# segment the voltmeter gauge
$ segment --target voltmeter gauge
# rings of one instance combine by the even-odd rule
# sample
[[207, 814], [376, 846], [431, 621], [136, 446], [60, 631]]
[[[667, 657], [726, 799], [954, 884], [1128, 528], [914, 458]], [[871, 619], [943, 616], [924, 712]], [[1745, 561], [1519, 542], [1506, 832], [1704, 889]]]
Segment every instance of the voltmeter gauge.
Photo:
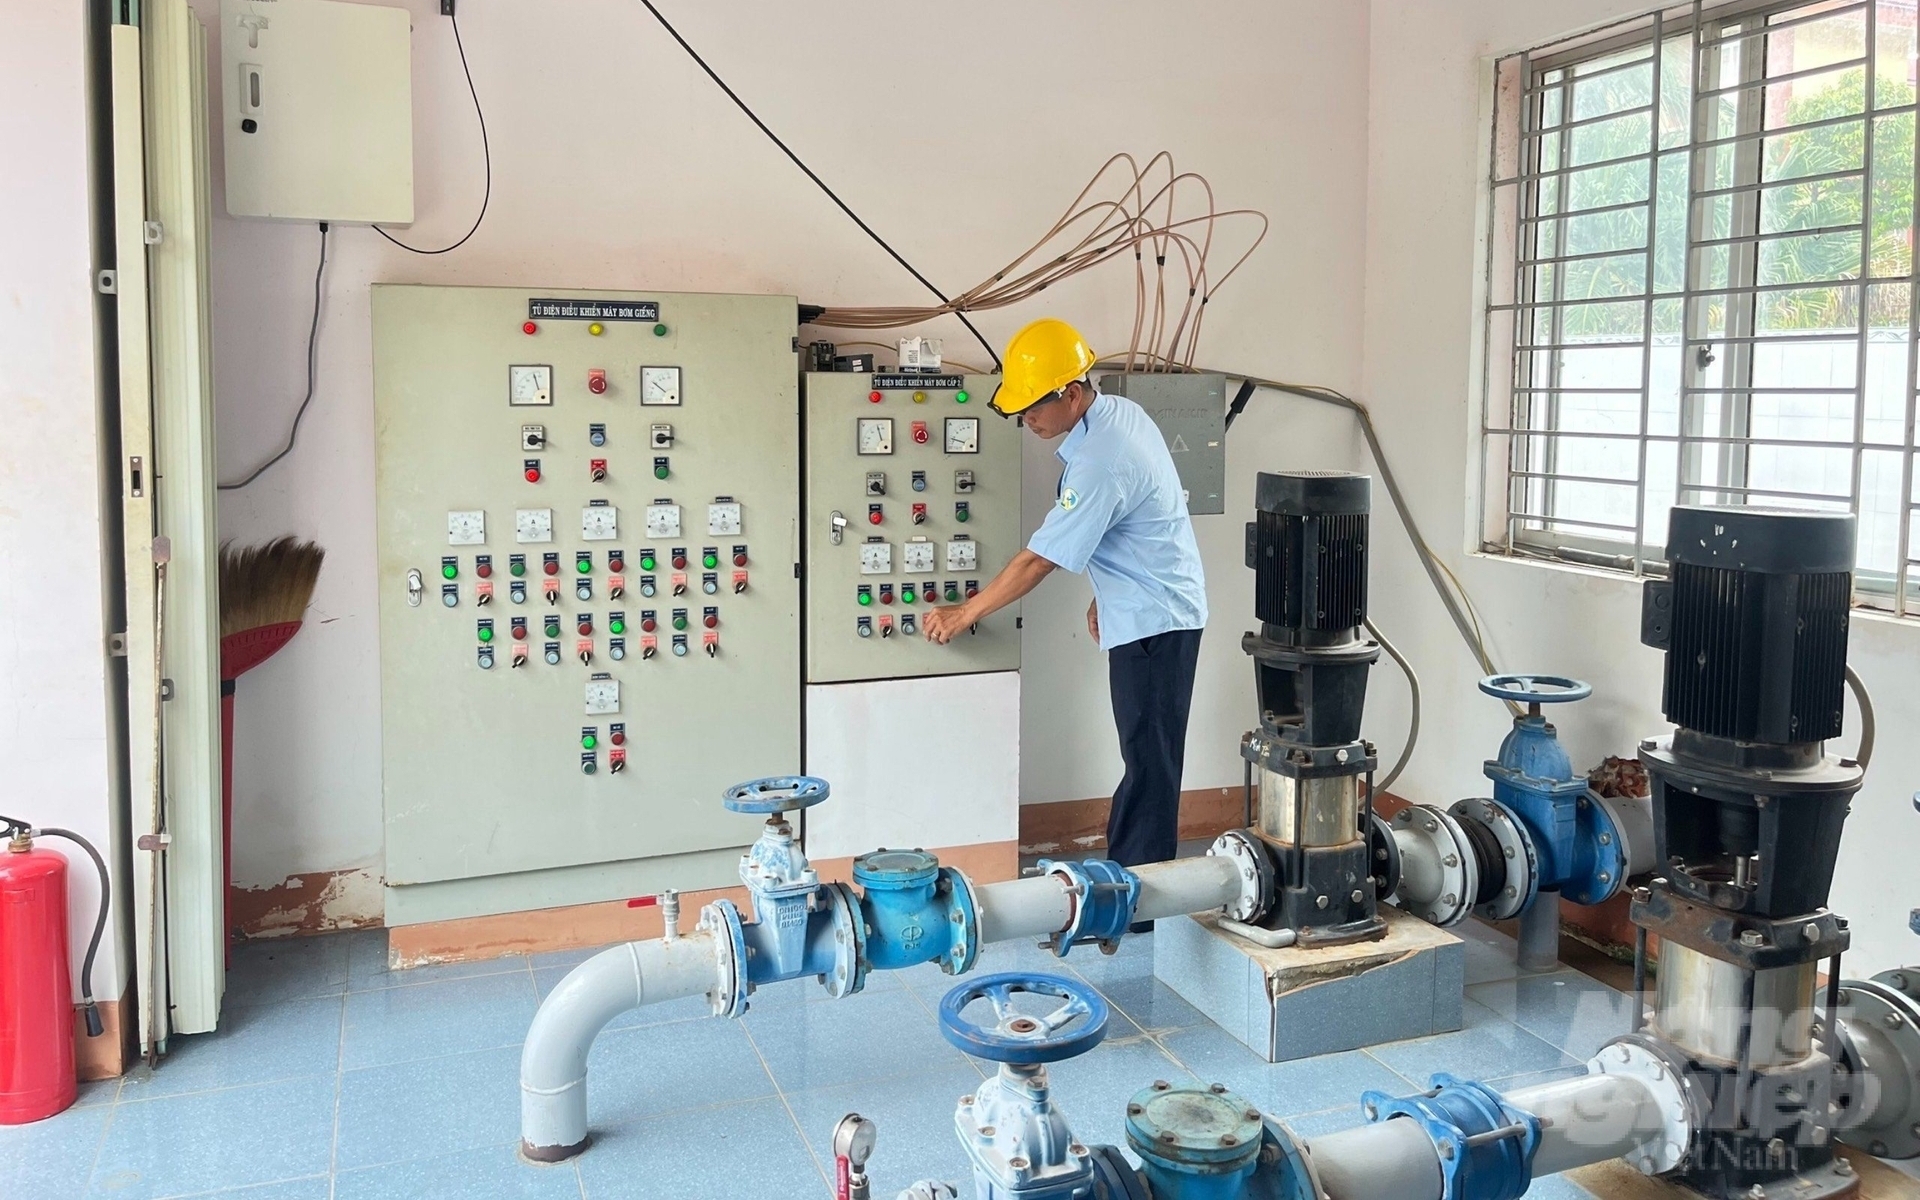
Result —
[[552, 367], [547, 365], [510, 365], [509, 370], [509, 402], [511, 406], [547, 406], [552, 404]]
[[954, 418], [950, 417], [945, 419], [945, 433], [944, 444], [945, 452], [949, 454], [973, 454], [978, 452], [979, 434], [979, 418]]
[[892, 455], [893, 422], [891, 418], [859, 418], [857, 430], [857, 452], [861, 455]]
[[677, 406], [681, 404], [681, 369], [676, 366], [644, 366], [640, 368], [641, 402], [643, 406]]
[[903, 547], [903, 569], [905, 573], [931, 573], [935, 571], [935, 546], [931, 541], [924, 539], [915, 539], [906, 542]]
[[583, 508], [581, 522], [583, 540], [611, 540], [617, 537], [617, 509], [610, 505], [596, 505]]
[[884, 541], [871, 541], [862, 544], [860, 548], [861, 565], [860, 569], [862, 574], [891, 574], [891, 544]]
[[552, 541], [552, 510], [548, 509], [516, 510], [516, 540], [521, 543], [546, 543]]

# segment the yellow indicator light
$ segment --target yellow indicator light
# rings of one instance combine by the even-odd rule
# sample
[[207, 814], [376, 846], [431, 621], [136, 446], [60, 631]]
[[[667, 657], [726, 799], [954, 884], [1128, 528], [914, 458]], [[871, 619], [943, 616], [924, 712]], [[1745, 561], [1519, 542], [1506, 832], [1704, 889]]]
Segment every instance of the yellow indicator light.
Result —
[[604, 327], [601, 323], [595, 322], [588, 325], [588, 331], [591, 335], [596, 336], [602, 335], [604, 331]]

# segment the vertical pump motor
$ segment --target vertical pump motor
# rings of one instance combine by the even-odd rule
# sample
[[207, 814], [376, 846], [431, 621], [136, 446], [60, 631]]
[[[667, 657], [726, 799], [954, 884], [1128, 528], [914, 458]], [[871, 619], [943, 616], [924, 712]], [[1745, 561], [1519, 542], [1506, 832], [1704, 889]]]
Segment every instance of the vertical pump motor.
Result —
[[1391, 838], [1373, 818], [1369, 796], [1376, 759], [1373, 746], [1359, 738], [1369, 668], [1382, 651], [1365, 633], [1370, 479], [1362, 474], [1302, 471], [1258, 475], [1256, 520], [1247, 526], [1246, 561], [1256, 572], [1255, 611], [1262, 628], [1243, 637], [1243, 648], [1254, 660], [1261, 727], [1244, 738], [1242, 752], [1259, 778], [1258, 825], [1238, 838], [1237, 852], [1271, 865], [1271, 902], [1256, 919], [1267, 928], [1294, 930], [1301, 945], [1341, 943], [1384, 936], [1370, 841], [1391, 845]]
[[1663, 710], [1678, 728], [1642, 744], [1640, 757], [1650, 773], [1659, 877], [1635, 895], [1632, 920], [1662, 940], [1651, 1028], [1631, 1036], [1686, 1080], [1702, 1109], [1680, 1175], [1694, 1188], [1716, 1198], [1769, 1194], [1785, 1182], [1808, 1200], [1846, 1194], [1856, 1182], [1832, 1149], [1835, 1063], [1843, 1054], [1830, 989], [1825, 1014], [1815, 1011], [1816, 973], [1824, 959], [1833, 982], [1849, 938], [1846, 922], [1826, 908], [1844, 818], [1864, 773], [1859, 764], [1826, 752], [1825, 740], [1840, 734], [1856, 522], [1852, 515], [1745, 508], [1675, 507], [1667, 541], [1671, 578], [1647, 584], [1643, 604], [1643, 641], [1666, 652]]

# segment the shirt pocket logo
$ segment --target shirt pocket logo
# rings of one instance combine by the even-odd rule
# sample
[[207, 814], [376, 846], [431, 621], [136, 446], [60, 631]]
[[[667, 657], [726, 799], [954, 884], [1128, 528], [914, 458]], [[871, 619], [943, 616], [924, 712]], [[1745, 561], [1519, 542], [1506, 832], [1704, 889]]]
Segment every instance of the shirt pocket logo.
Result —
[[1060, 507], [1067, 512], [1075, 508], [1079, 501], [1077, 493], [1073, 488], [1066, 488], [1061, 493], [1059, 499]]

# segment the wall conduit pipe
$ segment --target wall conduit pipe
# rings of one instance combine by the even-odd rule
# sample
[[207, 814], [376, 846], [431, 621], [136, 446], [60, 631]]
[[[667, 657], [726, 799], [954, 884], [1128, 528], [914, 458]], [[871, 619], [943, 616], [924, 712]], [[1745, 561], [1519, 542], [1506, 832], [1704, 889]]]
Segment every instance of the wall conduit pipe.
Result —
[[[681, 997], [709, 993], [715, 1015], [737, 1010], [736, 999], [753, 986], [815, 972], [797, 969], [788, 975], [760, 976], [770, 966], [767, 954], [757, 954], [752, 983], [741, 978], [748, 964], [738, 961], [724, 921], [711, 926], [703, 915], [702, 928], [674, 939], [633, 942], [610, 948], [574, 968], [541, 1003], [524, 1046], [521, 1065], [522, 1155], [531, 1162], [552, 1163], [572, 1158], [587, 1147], [586, 1061], [594, 1039], [609, 1020], [630, 1009]], [[1070, 929], [1079, 915], [1069, 876], [1050, 873], [987, 885], [964, 884], [975, 905], [979, 943], [1041, 938]], [[1204, 856], [1130, 868], [1139, 885], [1131, 920], [1143, 921], [1217, 910], [1240, 896], [1242, 881], [1237, 866], [1228, 857]], [[909, 965], [901, 956], [876, 953], [881, 946], [861, 946], [862, 970]], [[845, 884], [823, 886], [823, 896]], [[872, 940], [881, 931], [870, 927], [865, 936]], [[817, 954], [809, 954], [810, 965], [818, 967]], [[833, 905], [821, 905], [822, 920]]]

